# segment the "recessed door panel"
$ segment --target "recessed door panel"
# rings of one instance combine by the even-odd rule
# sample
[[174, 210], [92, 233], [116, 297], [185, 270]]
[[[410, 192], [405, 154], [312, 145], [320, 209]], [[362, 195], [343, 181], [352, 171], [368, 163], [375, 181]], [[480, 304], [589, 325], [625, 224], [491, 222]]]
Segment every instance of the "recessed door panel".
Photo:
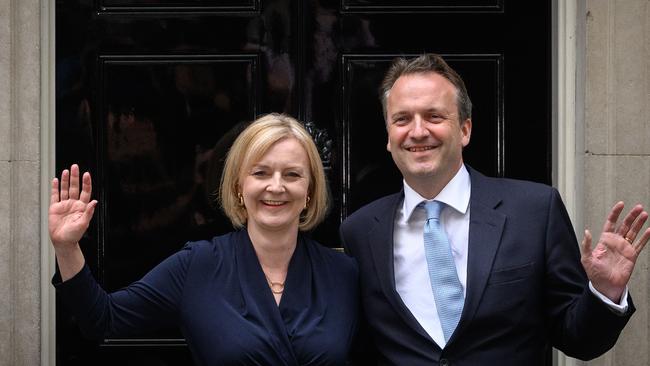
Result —
[[[185, 0], [163, 1], [123, 0], [68, 0], [56, 2], [56, 159], [58, 172], [75, 161], [94, 175], [94, 196], [100, 203], [92, 223], [81, 244], [91, 270], [105, 290], [112, 291], [133, 282], [190, 240], [205, 239], [232, 229], [214, 202], [222, 164], [229, 145], [246, 123], [263, 113], [283, 112], [304, 121], [315, 138], [325, 166], [332, 202], [327, 220], [310, 234], [328, 247], [339, 247], [338, 226], [343, 219], [367, 202], [401, 189], [401, 177], [386, 149], [387, 136], [378, 95], [379, 84], [393, 57], [431, 52], [442, 54], [464, 79], [474, 105], [472, 139], [464, 154], [466, 163], [488, 175], [528, 179], [550, 184], [551, 102], [550, 3], [507, 0], [460, 0], [456, 1], [334, 0], [301, 1], [279, 0]], [[57, 307], [57, 365], [188, 365], [192, 360], [179, 329], [162, 329], [137, 336], [106, 339], [98, 344], [84, 340], [63, 305]]]

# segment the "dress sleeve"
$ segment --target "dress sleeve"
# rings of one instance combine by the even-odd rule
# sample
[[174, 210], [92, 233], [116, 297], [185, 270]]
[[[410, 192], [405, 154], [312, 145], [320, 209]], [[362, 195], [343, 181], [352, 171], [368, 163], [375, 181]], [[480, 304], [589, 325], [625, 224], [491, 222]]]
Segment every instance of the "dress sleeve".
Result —
[[84, 336], [93, 339], [102, 339], [108, 337], [132, 335], [177, 324], [185, 279], [192, 256], [192, 244], [187, 244], [183, 249], [166, 259], [154, 268], [140, 280], [133, 283], [127, 287], [109, 294], [102, 289], [93, 277], [87, 265], [74, 277], [62, 283], [59, 273], [55, 274], [52, 282], [60, 299], [75, 318]]

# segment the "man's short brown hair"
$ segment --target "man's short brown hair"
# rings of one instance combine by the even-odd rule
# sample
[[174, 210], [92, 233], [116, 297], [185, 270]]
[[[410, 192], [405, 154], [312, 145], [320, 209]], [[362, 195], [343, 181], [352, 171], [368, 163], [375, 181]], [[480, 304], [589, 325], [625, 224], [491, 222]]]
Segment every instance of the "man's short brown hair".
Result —
[[472, 104], [463, 81], [456, 71], [445, 62], [442, 57], [436, 54], [424, 54], [420, 56], [412, 59], [408, 59], [401, 57], [394, 59], [382, 82], [380, 90], [380, 95], [383, 111], [384, 118], [387, 122], [387, 99], [394, 84], [398, 78], [404, 75], [434, 72], [442, 76], [451, 82], [456, 87], [456, 99], [458, 110], [459, 120], [461, 124], [466, 120], [471, 118]]

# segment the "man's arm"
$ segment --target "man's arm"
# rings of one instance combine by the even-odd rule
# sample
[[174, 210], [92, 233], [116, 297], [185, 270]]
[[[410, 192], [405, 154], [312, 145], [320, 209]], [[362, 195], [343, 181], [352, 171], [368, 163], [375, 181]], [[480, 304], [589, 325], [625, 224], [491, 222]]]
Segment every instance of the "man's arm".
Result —
[[[370, 328], [366, 318], [363, 306], [363, 301], [360, 301], [358, 330], [352, 345], [349, 357], [349, 365], [368, 365], [377, 364], [376, 354], [377, 355], [376, 346], [372, 340]], [[341, 240], [341, 243], [345, 251], [345, 253], [356, 259], [349, 241], [345, 239], [344, 230], [345, 223], [343, 223], [340, 228], [339, 232]], [[363, 291], [360, 287], [360, 293]], [[361, 279], [359, 285], [361, 286]], [[361, 278], [361, 273], [359, 277]]]
[[[569, 217], [557, 191], [553, 190], [553, 194], [550, 201], [547, 234], [547, 312], [551, 325], [549, 338], [554, 346], [570, 356], [584, 360], [592, 359], [601, 355], [612, 347], [635, 309], [632, 300], [628, 297], [629, 306], [624, 314], [616, 313], [587, 287], [588, 275], [579, 263], [580, 252]], [[639, 215], [635, 210], [631, 215]], [[609, 219], [615, 218], [610, 213]], [[620, 208], [615, 207], [620, 214]]]
[[618, 202], [613, 207], [605, 221], [601, 236], [592, 250], [592, 237], [589, 230], [585, 230], [581, 246], [581, 261], [589, 279], [595, 289], [615, 303], [619, 303], [631, 276], [638, 257], [650, 238], [650, 227], [642, 233], [642, 229], [648, 217], [648, 213], [644, 211], [641, 205], [635, 205], [620, 223], [617, 222], [624, 207], [623, 202]]

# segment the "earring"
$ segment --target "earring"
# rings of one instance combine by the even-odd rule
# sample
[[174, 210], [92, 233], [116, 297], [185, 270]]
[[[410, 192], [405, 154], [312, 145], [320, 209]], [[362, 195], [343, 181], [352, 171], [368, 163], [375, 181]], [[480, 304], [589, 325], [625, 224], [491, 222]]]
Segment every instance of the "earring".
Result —
[[237, 196], [239, 200], [239, 205], [243, 207], [244, 205], [243, 197], [241, 193], [239, 193], [238, 191]]

